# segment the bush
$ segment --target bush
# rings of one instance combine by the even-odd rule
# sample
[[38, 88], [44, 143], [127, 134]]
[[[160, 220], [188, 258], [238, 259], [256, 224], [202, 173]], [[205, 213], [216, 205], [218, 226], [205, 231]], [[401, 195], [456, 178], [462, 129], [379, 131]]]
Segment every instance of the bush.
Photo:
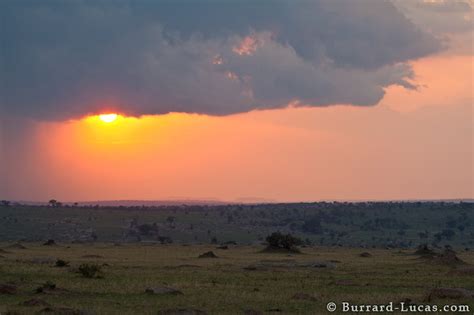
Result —
[[83, 264], [79, 266], [78, 271], [83, 277], [88, 278], [103, 278], [103, 273], [101, 269], [101, 266], [96, 264]]
[[55, 264], [56, 267], [65, 267], [69, 266], [69, 262], [61, 259], [57, 259], [56, 263]]
[[321, 224], [321, 220], [319, 216], [313, 216], [313, 217], [306, 220], [302, 227], [303, 232], [306, 232], [312, 234], [321, 234], [323, 231]]
[[36, 293], [42, 293], [46, 291], [51, 291], [56, 289], [56, 284], [50, 281], [48, 281], [36, 289]]
[[285, 235], [280, 232], [275, 232], [270, 235], [266, 237], [266, 242], [268, 243], [268, 247], [271, 249], [281, 249], [289, 251], [297, 251], [296, 247], [302, 244], [303, 243], [301, 239], [293, 236], [291, 234], [287, 234]]
[[169, 244], [173, 243], [173, 241], [170, 237], [166, 236], [160, 236], [159, 235], [158, 240], [161, 244]]

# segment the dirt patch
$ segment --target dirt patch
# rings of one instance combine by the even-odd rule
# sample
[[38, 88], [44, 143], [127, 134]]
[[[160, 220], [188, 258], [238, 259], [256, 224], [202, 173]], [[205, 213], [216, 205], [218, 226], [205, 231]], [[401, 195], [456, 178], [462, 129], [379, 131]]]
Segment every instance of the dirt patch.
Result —
[[17, 292], [17, 287], [13, 285], [7, 284], [0, 284], [0, 294], [13, 295], [15, 295]]
[[183, 308], [181, 309], [167, 309], [158, 311], [158, 315], [205, 315], [208, 313], [207, 312], [197, 309], [187, 308]]
[[373, 257], [371, 256], [373, 255], [368, 252], [364, 252], [360, 254], [359, 255], [359, 256], [364, 258], [368, 258]]
[[198, 256], [198, 258], [217, 258], [219, 257], [212, 252], [214, 251], [210, 251], [206, 252]]
[[469, 290], [462, 288], [435, 288], [430, 291], [425, 299], [425, 301], [429, 302], [433, 300], [434, 299], [455, 299], [470, 298], [474, 298], [474, 291]]

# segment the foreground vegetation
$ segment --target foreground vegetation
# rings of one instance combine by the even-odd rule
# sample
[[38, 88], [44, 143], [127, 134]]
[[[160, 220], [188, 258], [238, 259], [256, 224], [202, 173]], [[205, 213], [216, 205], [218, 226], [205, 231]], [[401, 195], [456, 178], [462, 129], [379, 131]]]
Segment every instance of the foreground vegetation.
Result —
[[[54, 244], [24, 243], [20, 244], [2, 243], [0, 256], [0, 313], [30, 314], [43, 310], [66, 314], [202, 314], [264, 314], [273, 312], [283, 314], [325, 314], [327, 302], [380, 303], [407, 301], [414, 303], [426, 303], [430, 291], [437, 287], [461, 288], [474, 290], [474, 271], [471, 267], [474, 262], [474, 253], [464, 251], [457, 254], [464, 263], [443, 263], [413, 255], [413, 250], [383, 249], [364, 250], [335, 247], [302, 247], [300, 253], [262, 252], [263, 246], [208, 245], [116, 244], [107, 243], [85, 244]], [[453, 300], [434, 297], [429, 304], [467, 304], [474, 310], [474, 298], [462, 298]], [[213, 251], [217, 258], [198, 258], [200, 254]], [[179, 309], [189, 313], [178, 313]]]

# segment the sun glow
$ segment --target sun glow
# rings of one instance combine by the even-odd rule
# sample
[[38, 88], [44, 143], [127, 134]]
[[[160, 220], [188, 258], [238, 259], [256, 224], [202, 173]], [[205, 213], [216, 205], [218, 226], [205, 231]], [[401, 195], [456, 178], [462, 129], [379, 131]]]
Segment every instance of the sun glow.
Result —
[[104, 122], [106, 123], [110, 123], [116, 120], [118, 116], [117, 114], [113, 113], [109, 114], [103, 114], [99, 115], [99, 119]]

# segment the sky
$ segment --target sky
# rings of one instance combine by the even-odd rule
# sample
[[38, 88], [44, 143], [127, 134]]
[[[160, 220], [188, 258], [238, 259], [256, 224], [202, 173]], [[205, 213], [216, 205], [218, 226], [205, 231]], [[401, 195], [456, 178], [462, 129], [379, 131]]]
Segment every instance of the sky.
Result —
[[[408, 0], [378, 1], [374, 0], [252, 1], [147, 1], [64, 1], [0, 0], [1, 38], [0, 69], [0, 199], [46, 201], [52, 198], [65, 201], [110, 200], [215, 199], [227, 201], [282, 201], [440, 199], [474, 198], [473, 142], [473, 33], [474, 1]], [[98, 117], [109, 112], [120, 116], [108, 124]]]

